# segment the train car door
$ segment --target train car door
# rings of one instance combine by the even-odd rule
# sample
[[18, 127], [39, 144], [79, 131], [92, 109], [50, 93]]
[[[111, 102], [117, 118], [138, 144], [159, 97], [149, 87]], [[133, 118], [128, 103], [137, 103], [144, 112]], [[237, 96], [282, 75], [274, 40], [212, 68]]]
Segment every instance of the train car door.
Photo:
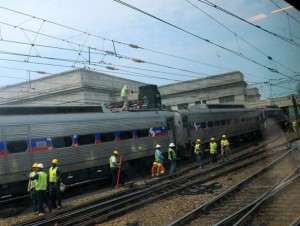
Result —
[[176, 143], [178, 155], [182, 156], [186, 156], [186, 145], [188, 137], [187, 133], [185, 133], [187, 129], [187, 121], [186, 116], [184, 120], [178, 112], [175, 112], [174, 115], [174, 126]]

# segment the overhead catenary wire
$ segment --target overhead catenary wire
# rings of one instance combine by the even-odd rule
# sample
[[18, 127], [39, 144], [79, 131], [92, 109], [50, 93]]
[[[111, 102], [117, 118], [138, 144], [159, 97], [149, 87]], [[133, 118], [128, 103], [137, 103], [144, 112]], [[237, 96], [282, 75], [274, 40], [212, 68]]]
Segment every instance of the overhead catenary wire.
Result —
[[290, 39], [276, 33], [268, 30], [252, 23], [235, 14], [230, 12], [231, 11], [226, 10], [219, 6], [207, 0], [203, 1], [204, 0], [196, 0], [210, 6], [223, 12], [240, 20], [254, 27], [259, 29], [280, 39], [295, 46], [299, 48], [300, 46], [300, 44]]
[[[113, 1], [115, 1], [125, 5], [136, 10], [145, 14], [161, 21], [165, 23], [189, 34], [200, 39], [209, 43], [213, 45], [215, 45], [222, 49], [223, 49], [232, 53], [251, 62], [261, 66], [273, 72], [275, 72], [275, 70], [263, 64], [258, 62], [253, 59], [235, 51], [227, 48], [218, 44], [212, 42], [199, 36], [185, 30], [177, 26], [167, 22], [152, 15], [147, 13], [128, 4], [121, 1], [115, 0]], [[70, 42], [63, 39], [61, 39], [48, 35], [41, 33], [38, 34], [48, 37], [55, 38], [59, 40], [68, 42], [79, 46], [79, 48], [82, 48], [83, 45], [82, 45], [75, 43]], [[0, 8], [1, 8], [15, 12], [20, 13], [20, 12], [3, 7], [0, 6]], [[284, 76], [289, 77], [289, 76], [282, 73], [277, 70], [276, 69], [276, 73], [280, 74]], [[0, 22], [0, 23], [4, 24], [8, 26], [14, 26], [3, 22]], [[28, 29], [22, 28], [22, 30], [30, 31], [31, 32], [35, 32]], [[58, 25], [61, 26], [66, 27], [73, 30], [78, 30], [62, 25]], [[111, 40], [112, 42], [121, 43], [113, 40]], [[31, 16], [27, 14], [21, 13], [21, 14], [29, 16]], [[51, 22], [50, 23], [56, 24], [57, 26], [57, 23]], [[93, 35], [85, 32], [84, 32], [85, 33], [89, 35]], [[39, 18], [37, 18], [41, 20], [43, 19]], [[104, 37], [98, 36], [99, 37], [103, 38]], [[45, 21], [47, 20], [42, 20]]]
[[[78, 45], [78, 43], [71, 42], [67, 41], [68, 45], [72, 46], [71, 45], [71, 44], [74, 45], [78, 46], [79, 50], [76, 51], [79, 52], [80, 48], [83, 52], [83, 46], [85, 45]], [[132, 48], [136, 47], [135, 45], [131, 44], [126, 44], [124, 45], [127, 45]], [[83, 63], [85, 61], [88, 59], [84, 58], [84, 61], [82, 61], [83, 65], [85, 67], [88, 65], [85, 63]], [[125, 44], [123, 42], [113, 41], [116, 43], [120, 44], [120, 43]], [[89, 34], [88, 33], [85, 32], [81, 34], [84, 35], [88, 34], [87, 36], [89, 36]], [[104, 56], [110, 55], [108, 54], [103, 53], [103, 57]], [[58, 24], [56, 25], [61, 26], [61, 24], [55, 23], [53, 24]], [[74, 29], [66, 26], [65, 26], [66, 27], [69, 29]], [[104, 42], [105, 38], [101, 37], [103, 40]], [[141, 47], [140, 49], [147, 49], [142, 47]], [[84, 48], [88, 48], [90, 47], [86, 46]], [[80, 32], [82, 31], [78, 30], [76, 30]], [[108, 39], [106, 39], [106, 40], [110, 40]], [[180, 58], [182, 57], [177, 57], [179, 58]], [[151, 51], [153, 50], [148, 50]], [[144, 69], [139, 69], [142, 70]], [[36, 19], [35, 17], [34, 19]], [[20, 26], [19, 24], [18, 26]], [[64, 26], [63, 24], [62, 26]], [[158, 50], [157, 52], [159, 52]], [[171, 55], [170, 53], [169, 55]], [[176, 57], [178, 56], [174, 56]], [[214, 67], [216, 67], [215, 65]], [[76, 68], [75, 66], [74, 68]], [[245, 72], [244, 74], [246, 74]], [[259, 77], [258, 75], [257, 77]]]
[[[253, 44], [248, 41], [244, 38], [239, 35], [235, 32], [230, 29], [230, 28], [226, 26], [222, 23], [213, 17], [211, 16], [203, 10], [199, 8], [199, 7], [192, 3], [191, 2], [190, 0], [186, 0], [186, 2], [190, 3], [193, 6], [200, 11], [213, 20], [223, 27], [231, 33], [234, 34], [235, 38], [237, 38], [237, 37], [246, 43], [260, 53], [266, 57], [267, 59], [277, 63], [278, 64], [292, 72], [295, 73], [295, 71], [294, 71], [288, 67], [284, 65], [278, 61], [274, 59], [269, 55], [264, 52]], [[241, 53], [239, 45], [237, 43], [239, 51]]]

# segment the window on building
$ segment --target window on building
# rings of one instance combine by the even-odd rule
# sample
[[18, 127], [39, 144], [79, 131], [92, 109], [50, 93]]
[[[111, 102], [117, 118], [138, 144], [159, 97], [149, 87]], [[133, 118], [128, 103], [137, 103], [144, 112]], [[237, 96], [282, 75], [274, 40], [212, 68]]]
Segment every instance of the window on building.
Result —
[[52, 138], [52, 144], [53, 148], [60, 148], [67, 147], [71, 147], [73, 143], [73, 140], [71, 136], [66, 136], [64, 137], [56, 137]]
[[234, 95], [230, 95], [232, 96], [219, 97], [219, 103], [227, 103], [234, 102]]
[[209, 128], [213, 127], [213, 121], [209, 121], [207, 124], [207, 125]]
[[28, 149], [28, 142], [24, 140], [19, 140], [21, 141], [11, 141], [7, 142], [7, 150], [11, 153], [15, 153], [26, 152]]
[[79, 145], [83, 145], [94, 144], [95, 142], [95, 136], [92, 134], [88, 134], [90, 135], [79, 135], [78, 138], [78, 143]]
[[206, 104], [208, 102], [206, 100], [202, 100], [202, 104]]
[[201, 101], [195, 101], [195, 105], [200, 105], [201, 103]]
[[188, 103], [182, 103], [184, 104], [179, 104], [177, 105], [179, 110], [186, 109], [188, 108]]

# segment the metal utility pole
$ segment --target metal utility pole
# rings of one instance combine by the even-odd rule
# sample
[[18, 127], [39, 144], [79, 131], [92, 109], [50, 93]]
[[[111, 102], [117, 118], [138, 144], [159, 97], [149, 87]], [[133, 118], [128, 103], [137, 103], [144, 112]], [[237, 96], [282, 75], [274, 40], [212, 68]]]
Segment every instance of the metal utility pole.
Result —
[[294, 95], [292, 93], [291, 98], [294, 110], [295, 118], [297, 121], [299, 119], [299, 115], [298, 110], [297, 102]]

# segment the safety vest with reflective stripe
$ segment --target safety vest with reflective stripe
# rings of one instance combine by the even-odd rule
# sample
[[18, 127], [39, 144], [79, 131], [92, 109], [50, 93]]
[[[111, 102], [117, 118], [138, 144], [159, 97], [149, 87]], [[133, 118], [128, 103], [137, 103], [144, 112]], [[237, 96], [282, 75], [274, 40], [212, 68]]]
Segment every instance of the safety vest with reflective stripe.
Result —
[[[169, 148], [168, 151], [168, 159], [171, 160], [175, 160], [176, 158], [176, 154], [174, 150], [175, 149]], [[171, 157], [172, 155], [173, 159]]]
[[[37, 187], [36, 186], [36, 180], [31, 180], [30, 183], [30, 189]], [[30, 176], [31, 178], [35, 176], [36, 174], [36, 172], [32, 172], [29, 174], [29, 178]]]
[[45, 172], [41, 171], [37, 173], [39, 174], [37, 175], [39, 175], [37, 180], [36, 181], [36, 186], [35, 188], [37, 191], [42, 190], [46, 190], [47, 188], [47, 174]]
[[127, 96], [128, 95], [128, 91], [127, 87], [123, 87], [121, 92], [121, 96]]
[[212, 154], [216, 154], [217, 152], [217, 143], [215, 142], [210, 142], [210, 153]]
[[57, 175], [56, 173], [58, 168], [56, 165], [55, 167], [51, 167], [49, 170], [49, 182], [57, 182], [57, 178], [58, 180]]
[[115, 156], [113, 154], [110, 158], [110, 168], [113, 168], [118, 167], [113, 163], [112, 159], [113, 160], [114, 157], [115, 159], [115, 163], [117, 163], [117, 160]]

